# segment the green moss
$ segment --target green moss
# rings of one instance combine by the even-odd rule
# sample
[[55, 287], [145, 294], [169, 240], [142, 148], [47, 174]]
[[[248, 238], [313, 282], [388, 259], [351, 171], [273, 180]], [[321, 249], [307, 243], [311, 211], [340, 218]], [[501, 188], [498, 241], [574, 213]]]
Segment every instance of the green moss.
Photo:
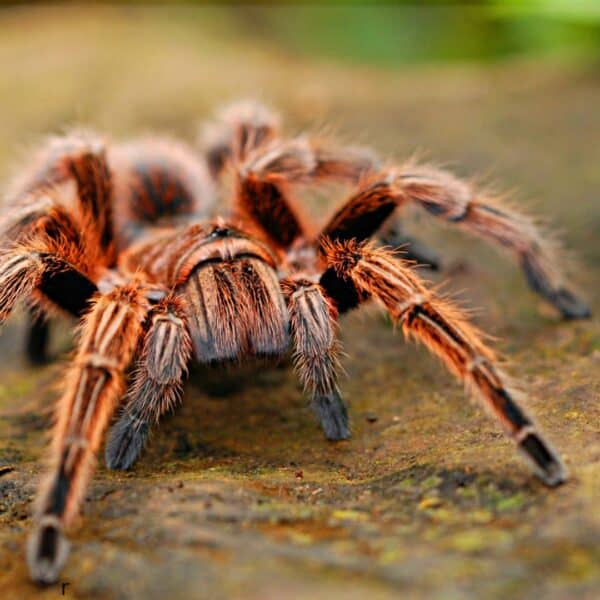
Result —
[[505, 497], [497, 501], [496, 505], [496, 509], [501, 512], [506, 511], [506, 512], [515, 511], [523, 507], [527, 500], [526, 495], [519, 493], [512, 496]]
[[455, 534], [446, 540], [446, 544], [450, 547], [461, 552], [469, 553], [480, 552], [486, 549], [491, 548], [497, 549], [500, 546], [509, 544], [512, 540], [512, 536], [508, 532], [489, 528], [483, 529], [475, 529], [465, 530]]

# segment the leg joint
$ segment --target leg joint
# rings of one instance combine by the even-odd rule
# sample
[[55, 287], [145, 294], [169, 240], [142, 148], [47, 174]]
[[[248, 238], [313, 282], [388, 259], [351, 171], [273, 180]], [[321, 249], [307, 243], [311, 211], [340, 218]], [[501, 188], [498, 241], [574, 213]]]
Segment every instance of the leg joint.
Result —
[[103, 370], [110, 374], [119, 369], [119, 363], [116, 359], [102, 355], [101, 353], [88, 353], [80, 359], [80, 363], [83, 368], [95, 368]]
[[412, 309], [420, 307], [428, 301], [425, 295], [421, 293], [416, 293], [406, 300], [397, 304], [395, 311], [397, 318], [401, 319], [405, 317]]

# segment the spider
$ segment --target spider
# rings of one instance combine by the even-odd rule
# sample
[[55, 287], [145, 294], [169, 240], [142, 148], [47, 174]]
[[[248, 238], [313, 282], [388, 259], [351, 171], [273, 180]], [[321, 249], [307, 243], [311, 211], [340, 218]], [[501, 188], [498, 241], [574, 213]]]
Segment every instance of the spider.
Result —
[[[27, 556], [31, 577], [41, 584], [55, 581], [67, 557], [69, 544], [63, 532], [77, 517], [101, 440], [116, 410], [120, 408], [106, 445], [106, 463], [110, 469], [131, 469], [142, 449], [152, 425], [179, 402], [186, 370], [193, 358], [200, 363], [236, 362], [255, 356], [279, 358], [292, 346], [294, 365], [328, 440], [341, 440], [350, 437], [347, 411], [337, 384], [339, 346], [336, 333], [338, 316], [372, 299], [380, 303], [407, 336], [422, 342], [489, 410], [548, 487], [560, 484], [567, 477], [562, 461], [519, 405], [493, 350], [483, 340], [482, 334], [450, 300], [440, 297], [420, 280], [409, 258], [433, 264], [430, 251], [413, 242], [403, 255], [376, 242], [377, 235], [394, 247], [404, 243], [391, 216], [398, 209], [414, 203], [430, 214], [512, 250], [533, 289], [555, 306], [565, 318], [586, 318], [590, 310], [565, 284], [549, 246], [529, 219], [447, 172], [412, 163], [388, 168], [372, 152], [310, 137], [284, 138], [277, 117], [260, 104], [246, 102], [228, 106], [204, 130], [198, 148], [160, 137], [110, 144], [94, 133], [79, 130], [50, 140], [6, 190], [7, 205], [0, 224], [0, 323], [8, 317], [17, 300], [29, 301], [32, 313], [27, 349], [33, 361], [46, 358], [47, 319], [56, 313], [79, 318], [79, 339], [56, 410], [48, 470], [39, 491]], [[292, 198], [299, 188], [331, 181], [352, 185], [352, 193], [321, 230], [302, 218], [299, 203]], [[232, 205], [219, 216], [218, 192], [227, 173], [232, 183]]]

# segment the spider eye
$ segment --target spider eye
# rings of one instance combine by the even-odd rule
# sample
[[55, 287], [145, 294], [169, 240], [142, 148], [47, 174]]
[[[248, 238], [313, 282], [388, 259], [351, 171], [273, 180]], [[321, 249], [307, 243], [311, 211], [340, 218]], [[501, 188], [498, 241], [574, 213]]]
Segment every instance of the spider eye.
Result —
[[230, 235], [231, 235], [231, 231], [229, 228], [225, 227], [216, 226], [211, 233], [211, 237], [226, 237]]
[[165, 291], [158, 289], [151, 289], [146, 292], [146, 298], [150, 303], [155, 304], [159, 302], [164, 299], [166, 295]]

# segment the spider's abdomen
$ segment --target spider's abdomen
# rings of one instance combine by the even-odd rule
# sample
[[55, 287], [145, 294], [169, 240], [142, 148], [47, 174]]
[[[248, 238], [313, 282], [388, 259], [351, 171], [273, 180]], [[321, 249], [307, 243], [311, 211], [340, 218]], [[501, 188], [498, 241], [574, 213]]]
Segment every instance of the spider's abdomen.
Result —
[[117, 227], [123, 240], [128, 243], [142, 232], [146, 226], [171, 222], [174, 218], [190, 216], [205, 218], [211, 213], [214, 197], [213, 185], [206, 165], [195, 157], [191, 149], [181, 142], [158, 138], [149, 138], [116, 146], [112, 149], [109, 157], [114, 174], [115, 184], [115, 197], [117, 201]]
[[180, 178], [162, 165], [148, 165], [141, 163], [133, 167], [130, 178], [130, 194], [131, 210], [137, 220], [149, 222], [155, 222], [162, 218], [193, 213], [194, 199], [189, 189], [184, 186]]

